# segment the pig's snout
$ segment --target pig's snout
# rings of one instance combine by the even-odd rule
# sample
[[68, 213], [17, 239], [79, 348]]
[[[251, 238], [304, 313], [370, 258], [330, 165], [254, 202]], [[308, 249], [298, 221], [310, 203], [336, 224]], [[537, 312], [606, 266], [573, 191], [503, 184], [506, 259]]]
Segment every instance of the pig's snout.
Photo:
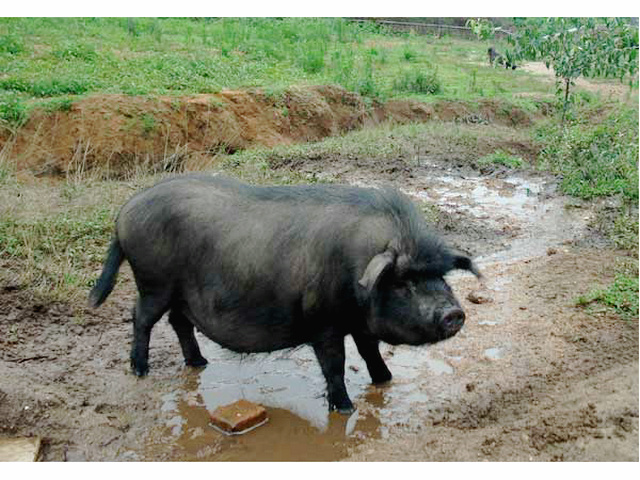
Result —
[[465, 314], [463, 310], [459, 308], [455, 307], [444, 312], [440, 322], [441, 328], [446, 337], [452, 336], [459, 331], [462, 327], [464, 323], [465, 318]]

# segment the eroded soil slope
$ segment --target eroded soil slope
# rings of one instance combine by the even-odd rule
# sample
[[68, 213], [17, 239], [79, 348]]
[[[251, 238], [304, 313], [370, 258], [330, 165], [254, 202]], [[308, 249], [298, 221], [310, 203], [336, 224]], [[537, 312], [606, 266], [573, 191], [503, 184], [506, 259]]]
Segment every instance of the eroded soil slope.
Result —
[[394, 100], [384, 103], [369, 103], [359, 95], [337, 86], [313, 86], [288, 89], [274, 95], [259, 90], [233, 91], [187, 97], [154, 97], [115, 95], [93, 95], [74, 102], [68, 111], [51, 112], [39, 110], [32, 113], [28, 122], [14, 133], [0, 129], [0, 148], [9, 164], [15, 164], [18, 171], [24, 170], [37, 175], [57, 175], [98, 169], [102, 176], [117, 177], [136, 172], [191, 170], [210, 163], [211, 156], [217, 153], [231, 153], [251, 147], [314, 141], [387, 120], [404, 123], [435, 120], [470, 122], [489, 122], [508, 125], [529, 125], [532, 116], [520, 108], [489, 99], [471, 105], [464, 102], [442, 101], [430, 105], [410, 100]]

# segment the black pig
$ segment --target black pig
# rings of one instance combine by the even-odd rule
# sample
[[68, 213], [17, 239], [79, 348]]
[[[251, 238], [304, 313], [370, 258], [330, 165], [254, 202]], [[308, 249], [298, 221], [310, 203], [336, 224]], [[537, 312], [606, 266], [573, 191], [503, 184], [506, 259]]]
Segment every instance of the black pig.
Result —
[[494, 47], [488, 47], [488, 54], [489, 64], [494, 67], [496, 63], [500, 65], [504, 65], [506, 69], [510, 69], [515, 70], [517, 66], [512, 58], [511, 54], [507, 51], [505, 55], [503, 55], [497, 51]]
[[458, 333], [466, 317], [443, 276], [452, 269], [466, 269], [480, 276], [469, 257], [449, 250], [432, 232], [408, 197], [390, 188], [363, 188], [333, 185], [282, 186], [262, 187], [249, 185], [224, 176], [190, 175], [168, 179], [134, 196], [121, 209], [102, 274], [90, 294], [90, 304], [95, 307], [103, 303], [114, 287], [119, 267], [125, 258], [131, 265], [139, 293], [134, 311], [133, 342], [130, 361], [135, 374], [142, 377], [148, 373], [148, 352], [151, 329], [166, 311], [177, 334], [187, 365], [202, 366], [206, 364], [194, 336], [194, 326], [210, 339], [235, 352], [263, 352], [311, 344], [327, 382], [329, 408], [345, 413], [354, 411], [344, 384], [345, 336], [351, 334], [374, 383], [388, 382], [392, 377], [379, 352], [378, 343], [421, 345], [438, 342]]

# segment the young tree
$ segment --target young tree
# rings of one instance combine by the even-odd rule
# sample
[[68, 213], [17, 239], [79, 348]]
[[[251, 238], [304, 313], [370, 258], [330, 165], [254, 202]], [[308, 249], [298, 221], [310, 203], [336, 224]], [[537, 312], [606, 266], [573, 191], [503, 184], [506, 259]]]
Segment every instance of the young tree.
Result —
[[620, 18], [538, 18], [516, 19], [516, 34], [509, 37], [508, 41], [515, 46], [515, 57], [533, 60], [542, 60], [548, 68], [553, 67], [556, 78], [557, 91], [559, 95], [564, 95], [562, 120], [563, 125], [570, 96], [570, 88], [579, 76], [590, 77], [612, 77], [630, 81], [630, 86], [637, 82], [638, 62], [638, 28], [631, 25], [627, 20]]

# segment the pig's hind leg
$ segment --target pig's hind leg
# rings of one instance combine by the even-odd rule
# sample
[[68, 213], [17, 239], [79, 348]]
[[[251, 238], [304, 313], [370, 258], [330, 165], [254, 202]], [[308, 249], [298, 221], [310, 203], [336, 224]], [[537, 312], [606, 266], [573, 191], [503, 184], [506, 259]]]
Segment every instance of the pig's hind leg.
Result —
[[196, 367], [204, 367], [208, 362], [202, 355], [195, 337], [193, 324], [184, 316], [180, 310], [172, 309], [169, 316], [169, 322], [177, 334], [185, 360], [185, 365]]
[[131, 365], [133, 372], [139, 377], [147, 375], [149, 369], [148, 364], [149, 344], [151, 331], [153, 327], [162, 316], [168, 309], [169, 303], [169, 296], [165, 294], [155, 294], [140, 294], [136, 303], [133, 321], [133, 338], [131, 354]]

